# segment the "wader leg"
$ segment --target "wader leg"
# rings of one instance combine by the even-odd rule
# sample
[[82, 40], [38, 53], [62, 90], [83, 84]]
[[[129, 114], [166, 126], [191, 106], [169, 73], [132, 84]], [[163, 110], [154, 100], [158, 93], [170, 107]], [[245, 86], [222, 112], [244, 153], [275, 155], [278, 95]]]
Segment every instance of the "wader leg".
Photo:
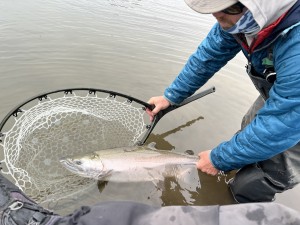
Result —
[[241, 129], [244, 129], [255, 117], [258, 110], [261, 109], [265, 102], [263, 98], [260, 96], [259, 96], [252, 105], [244, 116], [242, 120], [241, 127]]
[[[240, 169], [235, 176], [229, 183], [229, 186], [235, 200], [240, 203], [270, 201], [274, 200], [275, 194], [293, 188], [296, 184], [300, 183], [300, 143], [290, 149], [267, 160], [246, 166]], [[250, 123], [255, 116], [257, 111], [263, 106], [264, 102], [263, 98], [259, 96], [244, 117], [242, 123], [242, 129]]]

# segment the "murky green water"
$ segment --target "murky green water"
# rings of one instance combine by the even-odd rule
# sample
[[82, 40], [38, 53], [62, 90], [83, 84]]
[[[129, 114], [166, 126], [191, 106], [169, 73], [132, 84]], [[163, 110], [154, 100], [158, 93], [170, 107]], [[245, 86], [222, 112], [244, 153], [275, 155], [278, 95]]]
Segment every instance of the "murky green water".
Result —
[[[127, 94], [146, 101], [152, 96], [162, 94], [165, 88], [180, 71], [188, 57], [197, 47], [215, 21], [212, 16], [198, 14], [189, 9], [182, 0], [147, 1], [141, 0], [99, 0], [95, 1], [81, 0], [48, 1], [42, 0], [0, 1], [0, 103], [1, 101], [0, 118], [4, 117], [12, 108], [26, 99], [37, 94], [62, 88], [81, 87], [90, 87], [112, 90]], [[216, 86], [217, 92], [168, 114], [157, 125], [150, 140], [157, 142], [157, 147], [164, 149], [173, 149], [180, 151], [191, 149], [197, 152], [212, 148], [222, 141], [227, 140], [239, 129], [241, 118], [257, 95], [244, 71], [245, 59], [240, 54], [207, 83], [206, 87]], [[83, 204], [93, 204], [100, 201], [115, 200], [131, 200], [156, 205], [197, 205], [228, 204], [232, 203], [232, 199], [223, 180], [200, 173], [201, 189], [193, 193], [188, 193], [174, 187], [174, 181], [168, 179], [157, 188], [151, 183], [128, 184], [102, 183], [94, 186], [82, 196], [78, 197], [77, 204], [64, 206], [56, 211], [65, 213]], [[277, 196], [277, 201], [300, 211], [297, 201], [299, 194], [299, 187]]]

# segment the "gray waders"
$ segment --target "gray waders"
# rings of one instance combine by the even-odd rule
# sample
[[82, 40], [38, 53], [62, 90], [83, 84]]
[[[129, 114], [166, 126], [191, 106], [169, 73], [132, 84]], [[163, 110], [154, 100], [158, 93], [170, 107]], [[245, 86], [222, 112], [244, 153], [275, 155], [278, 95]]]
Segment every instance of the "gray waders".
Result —
[[[232, 193], [236, 201], [240, 203], [255, 202], [263, 202], [274, 201], [276, 193], [280, 193], [286, 190], [293, 188], [296, 184], [300, 183], [300, 141], [298, 144], [284, 152], [273, 157], [273, 158], [243, 167], [239, 170], [234, 178], [229, 184]], [[249, 62], [247, 70], [249, 76], [254, 84], [260, 95], [256, 100], [244, 117], [241, 126], [242, 129], [246, 127], [254, 118], [258, 110], [264, 105], [265, 101], [269, 96], [269, 92], [276, 78], [276, 74], [271, 71], [266, 71], [267, 73], [263, 75], [258, 75], [251, 69], [251, 65]]]

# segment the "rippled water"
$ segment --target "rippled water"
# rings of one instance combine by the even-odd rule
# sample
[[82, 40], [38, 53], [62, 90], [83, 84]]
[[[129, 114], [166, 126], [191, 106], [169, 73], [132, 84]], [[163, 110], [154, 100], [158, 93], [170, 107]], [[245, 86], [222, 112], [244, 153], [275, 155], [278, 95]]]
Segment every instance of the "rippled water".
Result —
[[[1, 104], [0, 117], [3, 118], [12, 108], [26, 99], [37, 94], [62, 88], [81, 87], [91, 87], [112, 90], [127, 94], [146, 101], [152, 96], [161, 95], [166, 87], [180, 71], [190, 54], [195, 51], [198, 45], [215, 22], [212, 16], [198, 14], [189, 9], [182, 0], [160, 0], [156, 1], [132, 0], [99, 0], [95, 1], [81, 0], [48, 1], [42, 0], [0, 1], [0, 100]], [[212, 78], [206, 86], [216, 86], [217, 92], [172, 112], [163, 118], [156, 127], [150, 140], [157, 142], [157, 147], [164, 149], [174, 149], [182, 152], [188, 149], [198, 152], [212, 148], [220, 142], [228, 139], [239, 129], [241, 118], [258, 94], [252, 86], [244, 71], [245, 58], [239, 55]], [[168, 179], [157, 187], [150, 183], [128, 184], [103, 183], [96, 185], [79, 200], [77, 204], [58, 209], [57, 212], [67, 212], [83, 204], [92, 204], [100, 201], [113, 200], [132, 200], [155, 205], [196, 205], [229, 204], [233, 201], [223, 180], [199, 173], [202, 187], [197, 192], [189, 193], [176, 188], [172, 179]], [[277, 196], [278, 202], [300, 210], [296, 201], [299, 197], [299, 187]]]

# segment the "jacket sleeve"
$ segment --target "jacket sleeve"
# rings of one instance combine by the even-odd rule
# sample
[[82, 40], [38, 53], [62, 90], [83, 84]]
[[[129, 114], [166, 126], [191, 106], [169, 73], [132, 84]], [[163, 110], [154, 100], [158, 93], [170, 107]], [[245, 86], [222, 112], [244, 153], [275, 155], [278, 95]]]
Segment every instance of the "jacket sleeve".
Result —
[[231, 34], [225, 33], [217, 22], [207, 36], [202, 42], [195, 53], [191, 55], [186, 64], [180, 73], [169, 87], [165, 89], [164, 95], [170, 102], [174, 104], [178, 104], [191, 95], [198, 89], [202, 86], [221, 68], [241, 50], [240, 46]]
[[246, 165], [268, 159], [296, 145], [300, 140], [300, 63], [300, 25], [290, 31], [287, 35], [283, 36], [275, 43], [273, 51], [274, 61], [274, 65], [277, 76], [276, 80], [270, 91], [269, 97], [262, 108], [258, 112], [254, 120], [240, 132], [234, 136], [230, 141], [222, 143], [211, 151], [211, 159], [216, 168], [225, 171], [241, 168]]

